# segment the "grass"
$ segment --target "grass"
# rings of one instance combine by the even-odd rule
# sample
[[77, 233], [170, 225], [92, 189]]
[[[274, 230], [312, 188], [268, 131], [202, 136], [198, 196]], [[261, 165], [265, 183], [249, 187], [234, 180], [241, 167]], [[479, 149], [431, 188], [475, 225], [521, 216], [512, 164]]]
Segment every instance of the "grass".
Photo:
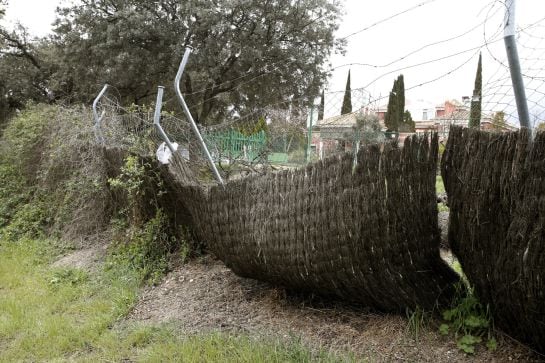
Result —
[[439, 175], [437, 175], [436, 178], [436, 193], [438, 194], [445, 193], [445, 189], [443, 181], [441, 176]]
[[[436, 194], [441, 194], [445, 193], [445, 187], [441, 176], [437, 174], [436, 179]], [[448, 212], [449, 208], [446, 204], [441, 202], [442, 203], [438, 203], [438, 211], [441, 212]]]
[[140, 278], [135, 270], [121, 264], [104, 271], [92, 273], [77, 269], [51, 267], [51, 263], [60, 252], [53, 243], [40, 240], [22, 240], [17, 243], [0, 241], [0, 335], [0, 362], [25, 361], [69, 361], [84, 362], [107, 361], [142, 361], [157, 362], [161, 361], [208, 362], [284, 362], [339, 361], [343, 359], [323, 352], [313, 352], [297, 340], [257, 339], [246, 336], [232, 336], [220, 333], [213, 333], [188, 337], [181, 336], [172, 326], [133, 325], [121, 323], [136, 301]]

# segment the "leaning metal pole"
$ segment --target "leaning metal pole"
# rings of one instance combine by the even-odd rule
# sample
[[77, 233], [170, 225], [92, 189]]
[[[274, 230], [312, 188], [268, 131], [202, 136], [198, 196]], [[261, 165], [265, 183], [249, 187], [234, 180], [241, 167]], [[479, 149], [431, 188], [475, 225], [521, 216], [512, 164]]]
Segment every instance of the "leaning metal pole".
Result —
[[164, 90], [164, 86], [159, 86], [157, 96], [154, 117], [154, 126], [159, 134], [166, 144], [172, 153], [173, 155], [176, 151], [176, 150], [165, 132], [160, 123], [162, 103], [162, 101]]
[[515, 33], [515, 0], [506, 0], [505, 4], [506, 10], [504, 24], [504, 40], [510, 71], [516, 102], [520, 126], [530, 129], [529, 113], [525, 90], [524, 83], [521, 72], [521, 68], [516, 44]]
[[197, 126], [185, 101], [181, 92], [180, 86], [180, 82], [191, 51], [191, 47], [187, 47], [177, 73], [174, 84], [177, 96], [180, 103], [186, 116], [190, 122], [192, 128], [208, 160], [216, 178], [218, 182], [222, 185], [224, 185], [224, 181], [219, 173], [206, 145]]
[[104, 138], [102, 134], [101, 125], [104, 116], [104, 112], [99, 116], [97, 111], [97, 107], [98, 103], [102, 97], [103, 97], [109, 86], [110, 85], [106, 84], [104, 86], [98, 95], [93, 102], [92, 108], [93, 110], [93, 114], [95, 121], [94, 130], [95, 128], [95, 135], [96, 139], [100, 144], [104, 144]]

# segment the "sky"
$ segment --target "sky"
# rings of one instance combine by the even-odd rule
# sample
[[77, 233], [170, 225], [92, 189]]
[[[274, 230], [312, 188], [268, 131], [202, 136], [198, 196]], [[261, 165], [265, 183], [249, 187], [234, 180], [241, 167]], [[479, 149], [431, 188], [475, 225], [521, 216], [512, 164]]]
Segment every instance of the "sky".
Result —
[[[346, 55], [332, 55], [331, 62], [334, 69], [326, 89], [326, 113], [335, 113], [340, 106], [348, 72], [350, 68], [353, 107], [369, 105], [379, 106], [387, 103], [387, 97], [397, 76], [404, 74], [407, 102], [437, 105], [448, 99], [461, 100], [462, 96], [471, 96], [473, 87], [479, 52], [483, 55], [483, 111], [505, 111], [512, 121], [516, 118], [503, 40], [504, 2], [499, 0], [343, 0], [344, 14], [337, 34], [337, 38], [347, 38]], [[545, 42], [545, 0], [525, 0], [517, 2], [516, 22], [518, 29], [519, 50], [529, 99], [530, 113], [541, 120], [545, 118], [544, 82]], [[71, 0], [11, 0], [7, 12], [7, 21], [12, 23], [17, 20], [29, 28], [33, 35], [43, 36], [50, 32], [55, 15], [55, 9], [60, 3], [65, 4]]]

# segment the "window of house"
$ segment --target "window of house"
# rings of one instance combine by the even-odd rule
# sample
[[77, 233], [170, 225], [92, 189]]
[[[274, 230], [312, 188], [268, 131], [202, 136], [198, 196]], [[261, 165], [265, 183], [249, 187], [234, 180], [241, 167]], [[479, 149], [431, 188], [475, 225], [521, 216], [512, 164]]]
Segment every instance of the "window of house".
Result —
[[428, 115], [427, 110], [424, 110], [423, 113], [422, 120], [428, 120]]

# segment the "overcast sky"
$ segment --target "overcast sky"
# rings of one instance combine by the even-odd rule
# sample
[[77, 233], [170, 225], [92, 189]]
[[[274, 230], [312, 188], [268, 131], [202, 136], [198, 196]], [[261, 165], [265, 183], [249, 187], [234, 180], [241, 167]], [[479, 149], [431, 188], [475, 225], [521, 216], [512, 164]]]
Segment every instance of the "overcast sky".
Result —
[[[502, 63], [506, 64], [502, 24], [504, 13], [503, 1], [479, 0], [343, 0], [345, 13], [337, 36], [341, 38], [349, 36], [346, 56], [336, 55], [330, 60], [335, 69], [326, 92], [344, 91], [348, 69], [351, 69], [351, 89], [364, 88], [376, 99], [387, 96], [397, 75], [402, 73], [405, 78], [406, 98], [413, 101], [421, 99], [434, 104], [471, 95], [473, 86], [479, 51], [483, 53], [483, 109], [512, 111], [509, 105], [513, 103], [508, 70]], [[545, 96], [543, 85], [545, 51], [545, 0], [524, 0], [517, 3], [517, 27], [525, 30], [518, 33], [523, 72], [530, 77], [526, 79], [530, 102], [530, 111], [536, 114], [543, 111], [545, 102], [540, 95]], [[43, 36], [49, 32], [55, 16], [55, 8], [62, 2], [58, 0], [11, 0], [7, 13], [7, 19], [12, 22], [17, 20], [29, 28], [34, 35]], [[355, 91], [353, 95], [353, 104], [362, 104], [369, 101], [368, 93]], [[341, 96], [330, 94], [326, 101], [334, 109], [341, 100]], [[384, 104], [388, 99], [383, 99], [374, 103]]]

